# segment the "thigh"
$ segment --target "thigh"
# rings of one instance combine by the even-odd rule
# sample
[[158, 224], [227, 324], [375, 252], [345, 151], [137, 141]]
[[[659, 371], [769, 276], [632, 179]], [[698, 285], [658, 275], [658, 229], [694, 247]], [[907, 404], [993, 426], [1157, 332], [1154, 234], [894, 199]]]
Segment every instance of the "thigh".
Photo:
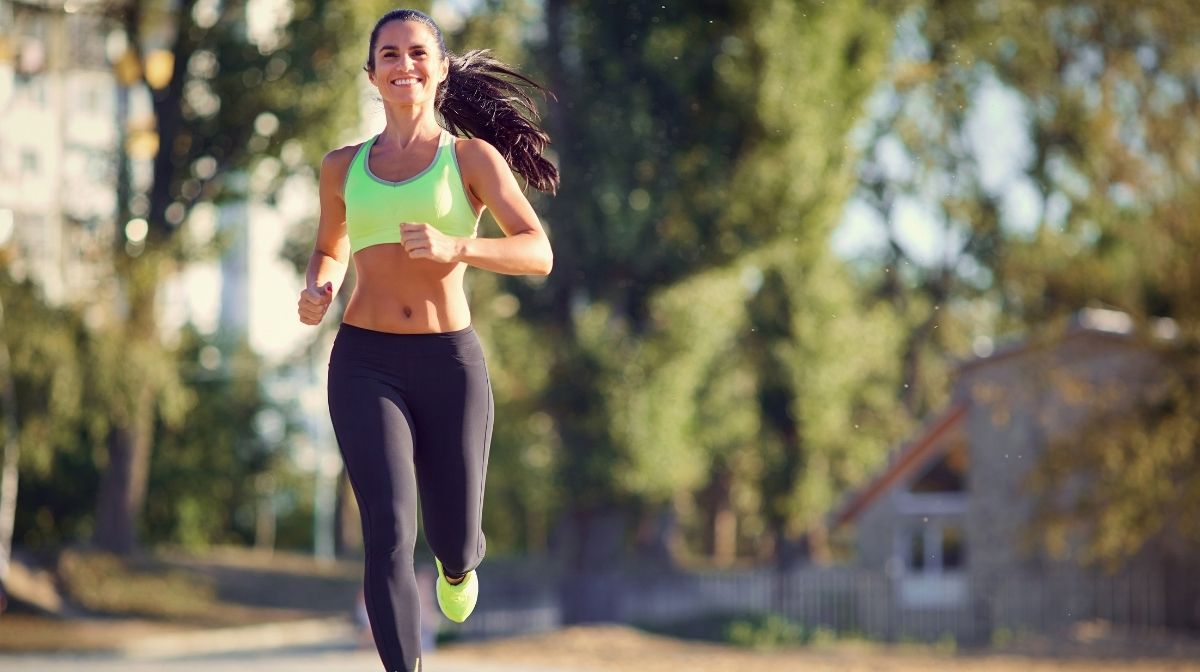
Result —
[[412, 395], [415, 441], [414, 455], [428, 537], [432, 514], [436, 512], [437, 520], [462, 520], [471, 528], [479, 527], [493, 419], [493, 399], [486, 366], [481, 359], [465, 362], [454, 359], [442, 363], [426, 362], [420, 384], [420, 395]]
[[381, 528], [379, 532], [388, 533], [398, 521], [403, 529], [415, 529], [416, 507], [416, 476], [413, 464], [413, 439], [411, 413], [405, 401], [393, 386], [379, 379], [331, 367], [328, 384], [328, 402], [337, 442], [360, 507], [368, 522]]

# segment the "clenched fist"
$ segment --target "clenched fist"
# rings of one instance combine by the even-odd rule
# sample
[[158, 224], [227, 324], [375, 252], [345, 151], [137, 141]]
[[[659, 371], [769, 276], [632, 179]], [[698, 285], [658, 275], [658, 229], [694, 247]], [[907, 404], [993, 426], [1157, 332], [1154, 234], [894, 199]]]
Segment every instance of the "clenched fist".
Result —
[[331, 282], [327, 282], [319, 288], [313, 287], [308, 287], [301, 292], [298, 304], [298, 313], [301, 322], [308, 325], [317, 325], [322, 320], [332, 301], [333, 291]]
[[410, 258], [419, 259], [426, 259], [440, 263], [456, 263], [459, 259], [459, 239], [444, 234], [427, 223], [418, 223], [406, 222], [401, 224], [402, 243]]

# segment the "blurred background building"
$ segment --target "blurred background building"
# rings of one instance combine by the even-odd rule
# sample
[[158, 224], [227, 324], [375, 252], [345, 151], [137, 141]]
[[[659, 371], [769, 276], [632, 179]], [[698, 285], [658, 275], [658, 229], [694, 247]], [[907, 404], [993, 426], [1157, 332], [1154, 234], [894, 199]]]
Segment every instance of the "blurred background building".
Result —
[[65, 11], [62, 2], [9, 2], [0, 2], [0, 235], [11, 236], [18, 252], [12, 266], [13, 275], [29, 275], [43, 287], [48, 299], [56, 303], [87, 296], [102, 280], [115, 227], [116, 195], [115, 149], [118, 139], [117, 78], [106, 46], [107, 32], [102, 19], [90, 13]]

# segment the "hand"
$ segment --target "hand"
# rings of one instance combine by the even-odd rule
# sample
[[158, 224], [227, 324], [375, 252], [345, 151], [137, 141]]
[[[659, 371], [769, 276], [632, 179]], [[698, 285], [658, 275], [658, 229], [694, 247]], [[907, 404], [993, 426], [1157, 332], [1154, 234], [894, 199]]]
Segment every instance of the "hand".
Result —
[[426, 259], [440, 263], [455, 263], [459, 261], [460, 255], [459, 238], [447, 236], [428, 224], [406, 222], [401, 224], [402, 243], [410, 258], [419, 259]]
[[313, 287], [308, 287], [301, 292], [298, 304], [298, 313], [301, 322], [308, 325], [316, 325], [320, 323], [332, 302], [333, 295], [332, 282], [327, 282], [319, 288]]

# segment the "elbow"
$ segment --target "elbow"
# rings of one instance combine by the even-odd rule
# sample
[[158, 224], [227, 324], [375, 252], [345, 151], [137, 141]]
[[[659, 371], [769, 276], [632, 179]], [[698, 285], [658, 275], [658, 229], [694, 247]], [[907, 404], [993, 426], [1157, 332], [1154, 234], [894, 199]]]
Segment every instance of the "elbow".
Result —
[[552, 270], [554, 262], [553, 253], [551, 250], [547, 249], [546, 253], [542, 257], [537, 269], [536, 274], [540, 276], [548, 276]]

